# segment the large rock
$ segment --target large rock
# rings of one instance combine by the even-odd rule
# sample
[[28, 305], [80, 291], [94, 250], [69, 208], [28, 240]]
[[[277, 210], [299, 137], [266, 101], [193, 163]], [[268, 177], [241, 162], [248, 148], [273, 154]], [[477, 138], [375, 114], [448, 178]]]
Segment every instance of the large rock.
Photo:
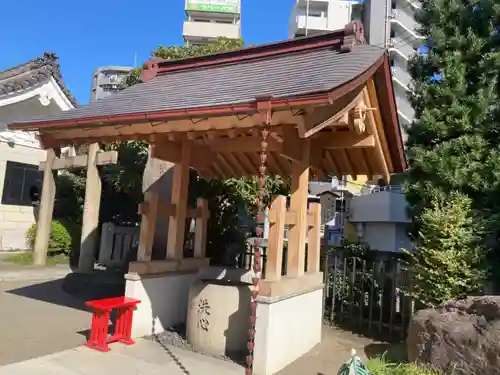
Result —
[[434, 309], [428, 309], [417, 312], [411, 320], [407, 339], [407, 347], [409, 360], [429, 364], [442, 371], [451, 371], [455, 375], [500, 375], [500, 296], [484, 296], [482, 297], [470, 297], [465, 300], [449, 301]]

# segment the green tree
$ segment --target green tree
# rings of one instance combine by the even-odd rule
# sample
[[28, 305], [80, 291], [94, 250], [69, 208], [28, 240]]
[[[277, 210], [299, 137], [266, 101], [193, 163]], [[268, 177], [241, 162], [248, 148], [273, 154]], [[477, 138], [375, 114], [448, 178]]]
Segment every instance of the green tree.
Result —
[[454, 191], [446, 200], [433, 199], [429, 207], [424, 209], [420, 215], [420, 227], [413, 251], [406, 252], [411, 257], [410, 270], [413, 277], [414, 287], [409, 292], [413, 293], [417, 300], [428, 306], [435, 306], [447, 300], [463, 298], [482, 289], [487, 274], [484, 263], [485, 252], [481, 244], [482, 225], [473, 214], [471, 199]]
[[[410, 62], [409, 67], [413, 79], [411, 99], [416, 118], [406, 130], [408, 134], [407, 151], [410, 166], [409, 177], [406, 192], [415, 225], [413, 232], [416, 236], [421, 227], [427, 225], [421, 221], [429, 217], [421, 213], [427, 208], [432, 208], [435, 201], [445, 201], [453, 190], [462, 193], [471, 198], [471, 208], [479, 219], [485, 219], [491, 229], [498, 230], [498, 213], [500, 209], [500, 127], [498, 107], [498, 73], [500, 68], [499, 37], [496, 28], [500, 20], [500, 7], [495, 0], [421, 0], [421, 8], [416, 14], [416, 19], [421, 25], [418, 31], [425, 39], [429, 50], [426, 55], [417, 55]], [[498, 247], [496, 237], [485, 233], [482, 240], [487, 245]]]

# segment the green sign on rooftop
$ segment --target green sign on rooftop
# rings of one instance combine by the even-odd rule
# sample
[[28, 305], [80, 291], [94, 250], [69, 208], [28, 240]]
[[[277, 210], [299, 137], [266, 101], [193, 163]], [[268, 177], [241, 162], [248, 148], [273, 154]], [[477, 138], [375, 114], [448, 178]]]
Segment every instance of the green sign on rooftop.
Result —
[[189, 11], [214, 12], [221, 13], [227, 13], [240, 14], [240, 0], [187, 0], [186, 10]]

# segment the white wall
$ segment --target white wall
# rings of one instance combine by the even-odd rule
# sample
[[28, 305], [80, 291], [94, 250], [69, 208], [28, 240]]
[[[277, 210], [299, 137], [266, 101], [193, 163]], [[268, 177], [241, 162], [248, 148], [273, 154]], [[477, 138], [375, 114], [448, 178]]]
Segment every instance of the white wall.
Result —
[[264, 302], [262, 297], [258, 300], [254, 359], [254, 373], [258, 375], [272, 375], [279, 371], [308, 352], [321, 342], [321, 337], [323, 306], [323, 287], [321, 286], [315, 290], [299, 295], [285, 297], [281, 300]]
[[[34, 211], [32, 206], [22, 206], [6, 205], [0, 204], [0, 250], [19, 249], [26, 249], [26, 232], [31, 225], [35, 223]], [[18, 145], [10, 146], [4, 142], [0, 142], [0, 203], [3, 192], [3, 188], [5, 177], [6, 162], [7, 160], [36, 165], [45, 160], [45, 151], [43, 150]]]

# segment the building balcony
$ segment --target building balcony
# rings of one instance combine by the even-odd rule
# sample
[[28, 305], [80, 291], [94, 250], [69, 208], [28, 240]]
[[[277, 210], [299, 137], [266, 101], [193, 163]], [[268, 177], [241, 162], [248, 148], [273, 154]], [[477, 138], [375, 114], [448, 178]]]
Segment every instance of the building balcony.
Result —
[[401, 187], [397, 186], [387, 186], [373, 188], [370, 193], [353, 197], [350, 203], [349, 216], [349, 220], [354, 223], [370, 223], [374, 222], [395, 223], [412, 223], [407, 214], [407, 203]]
[[419, 28], [418, 24], [415, 20], [414, 15], [415, 10], [407, 1], [399, 0], [396, 4], [396, 8], [391, 11], [390, 15], [391, 19], [401, 24], [406, 28], [415, 32]]
[[[393, 84], [398, 114], [400, 111], [402, 115], [410, 121], [414, 116], [414, 111], [408, 98], [408, 91], [402, 85], [398, 84], [393, 79], [394, 85]], [[409, 122], [406, 119], [405, 122]]]
[[223, 23], [207, 22], [185, 21], [183, 28], [183, 35], [185, 39], [194, 40], [214, 40], [219, 37], [225, 37], [231, 39], [239, 39], [241, 36], [240, 24], [229, 24]]
[[307, 35], [312, 35], [319, 32], [323, 32], [328, 30], [328, 18], [325, 16], [313, 16], [297, 15], [290, 25], [290, 35], [293, 36], [302, 35], [306, 35], [306, 29], [307, 31]]
[[411, 80], [411, 76], [408, 71], [408, 70], [398, 64], [395, 64], [395, 65], [391, 67], [391, 71], [393, 79], [396, 81], [395, 83], [405, 87], [409, 92], [410, 88]]

